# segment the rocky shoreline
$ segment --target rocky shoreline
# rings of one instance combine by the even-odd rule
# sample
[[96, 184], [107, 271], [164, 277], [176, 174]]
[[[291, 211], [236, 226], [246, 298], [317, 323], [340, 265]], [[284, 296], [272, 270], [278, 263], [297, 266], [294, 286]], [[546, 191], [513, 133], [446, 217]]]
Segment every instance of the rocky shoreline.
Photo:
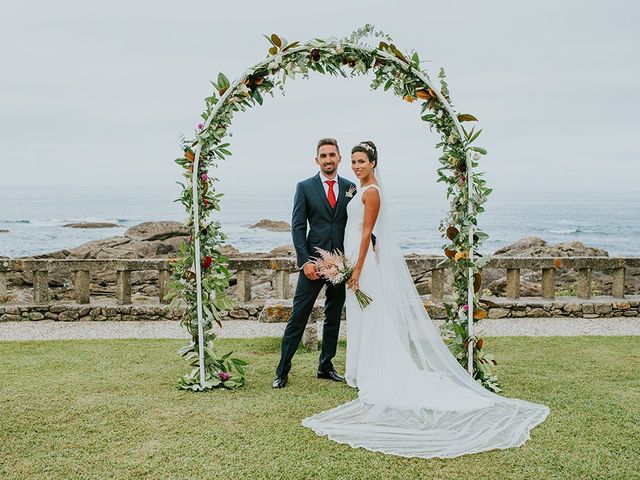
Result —
[[[177, 256], [180, 244], [189, 234], [181, 223], [168, 221], [146, 222], [127, 229], [123, 235], [92, 241], [71, 249], [58, 251], [26, 258], [43, 259], [159, 259]], [[527, 237], [494, 252], [495, 257], [555, 257], [608, 256], [608, 252], [576, 242], [568, 242], [552, 245], [538, 237]], [[157, 297], [157, 271], [132, 272], [132, 292], [136, 301], [145, 301], [145, 298]], [[506, 286], [506, 272], [499, 269], [483, 269], [483, 297], [504, 297]], [[252, 271], [252, 298], [259, 300], [274, 298], [273, 271]], [[92, 274], [91, 297], [113, 296], [115, 291], [115, 271], [103, 271]], [[20, 273], [9, 276], [9, 286], [13, 288], [14, 301], [29, 303], [32, 281], [30, 274]], [[71, 279], [59, 274], [51, 274], [49, 280], [53, 300], [65, 301], [74, 299]], [[541, 272], [522, 270], [520, 287], [522, 297], [536, 297], [541, 295]], [[231, 246], [223, 246], [223, 252], [231, 257], [238, 255], [251, 258], [278, 256], [293, 257], [295, 253], [292, 245], [283, 245], [264, 253], [243, 253]], [[556, 289], [559, 296], [574, 296], [577, 286], [576, 273], [571, 270], [559, 270], [556, 280]], [[592, 276], [592, 290], [594, 295], [611, 291], [612, 278], [608, 272], [593, 271]], [[625, 290], [631, 295], [640, 295], [640, 271], [627, 271]], [[430, 293], [429, 271], [414, 273], [414, 280], [419, 291], [423, 296]], [[286, 222], [273, 222], [262, 220], [252, 227], [258, 228], [281, 229], [290, 228]], [[445, 293], [450, 289], [451, 277], [446, 280]], [[292, 284], [296, 281], [294, 273], [291, 277]], [[236, 281], [234, 276], [230, 284], [235, 285]]]

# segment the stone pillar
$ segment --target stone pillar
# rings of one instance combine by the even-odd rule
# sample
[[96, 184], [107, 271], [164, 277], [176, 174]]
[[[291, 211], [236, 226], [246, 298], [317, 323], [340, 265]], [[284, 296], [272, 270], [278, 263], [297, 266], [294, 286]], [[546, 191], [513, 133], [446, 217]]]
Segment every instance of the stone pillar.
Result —
[[117, 270], [116, 295], [118, 304], [131, 304], [131, 271], [123, 270]]
[[542, 268], [542, 297], [545, 299], [555, 299], [555, 284], [556, 272], [554, 268]]
[[613, 271], [612, 295], [615, 297], [622, 298], [624, 297], [625, 277], [625, 266], [620, 268], [613, 269]]
[[250, 301], [252, 297], [251, 286], [252, 282], [251, 275], [251, 271], [247, 270], [238, 270], [236, 275], [237, 279], [236, 294], [237, 298], [242, 302], [246, 302]]
[[289, 271], [285, 270], [276, 270], [274, 279], [275, 295], [277, 299], [286, 299], [291, 297], [291, 291], [289, 281]]
[[302, 342], [305, 348], [312, 350], [318, 350], [318, 334], [317, 323], [311, 319], [307, 324], [303, 333]]
[[0, 303], [4, 303], [8, 300], [7, 281], [7, 272], [1, 271], [0, 272]]
[[585, 299], [589, 299], [591, 296], [591, 268], [579, 268], [578, 271], [578, 283], [577, 294], [579, 298]]
[[80, 304], [90, 304], [90, 272], [87, 270], [80, 270], [75, 272], [74, 273], [74, 285], [76, 302]]
[[160, 269], [158, 276], [158, 295], [160, 303], [168, 303], [165, 299], [168, 292], [169, 286], [170, 271], [165, 269]]
[[434, 269], [431, 273], [431, 299], [434, 301], [441, 301], [444, 296], [445, 274], [445, 269]]
[[520, 297], [520, 269], [514, 268], [507, 268], [506, 289], [506, 298], [516, 299]]
[[33, 299], [35, 303], [46, 303], [49, 301], [48, 270], [33, 270]]

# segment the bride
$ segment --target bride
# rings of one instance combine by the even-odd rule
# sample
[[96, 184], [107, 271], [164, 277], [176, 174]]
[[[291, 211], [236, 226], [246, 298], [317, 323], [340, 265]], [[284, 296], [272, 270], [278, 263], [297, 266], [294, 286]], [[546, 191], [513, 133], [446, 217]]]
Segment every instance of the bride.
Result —
[[[347, 285], [350, 290], [346, 298], [347, 329], [346, 380], [349, 385], [359, 390], [357, 399], [303, 420], [303, 425], [337, 442], [404, 457], [445, 458], [494, 449], [501, 449], [519, 446], [527, 441], [531, 429], [543, 422], [549, 413], [548, 407], [521, 400], [502, 397], [488, 391], [475, 381], [450, 353], [433, 324], [414, 285], [400, 249], [394, 237], [386, 207], [384, 193], [379, 181], [378, 152], [372, 141], [358, 143], [352, 150], [352, 170], [362, 185], [349, 204], [344, 244], [346, 256], [354, 263], [354, 272]], [[374, 299], [366, 309], [361, 309], [353, 292], [360, 288]], [[370, 240], [375, 234], [375, 248]]]

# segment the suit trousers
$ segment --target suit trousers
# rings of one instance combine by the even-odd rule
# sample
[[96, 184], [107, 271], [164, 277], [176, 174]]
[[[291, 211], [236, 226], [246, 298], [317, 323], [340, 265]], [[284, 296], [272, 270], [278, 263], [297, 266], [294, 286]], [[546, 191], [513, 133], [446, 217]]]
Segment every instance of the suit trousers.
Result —
[[334, 370], [332, 362], [336, 352], [339, 333], [341, 316], [345, 301], [345, 284], [334, 285], [327, 283], [322, 279], [310, 280], [300, 271], [291, 314], [283, 335], [280, 361], [276, 371], [278, 377], [286, 377], [291, 369], [291, 361], [298, 347], [316, 300], [323, 287], [327, 285], [324, 313], [325, 317], [323, 326], [322, 347], [319, 360], [318, 372], [328, 372]]

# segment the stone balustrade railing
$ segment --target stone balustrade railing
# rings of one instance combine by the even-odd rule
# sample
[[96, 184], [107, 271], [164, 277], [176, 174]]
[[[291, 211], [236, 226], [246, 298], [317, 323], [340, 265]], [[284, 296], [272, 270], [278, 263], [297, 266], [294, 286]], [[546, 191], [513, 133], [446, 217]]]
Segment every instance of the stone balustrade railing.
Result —
[[[46, 304], [49, 300], [48, 276], [51, 272], [72, 274], [76, 301], [80, 304], [88, 304], [90, 300], [90, 281], [92, 271], [109, 269], [116, 272], [116, 299], [119, 304], [131, 304], [131, 272], [155, 270], [159, 272], [159, 302], [164, 303], [167, 292], [167, 285], [171, 268], [166, 260], [131, 260], [127, 259], [107, 260], [48, 260], [0, 260], [0, 299], [7, 299], [7, 275], [11, 272], [31, 272], [33, 279], [33, 302]], [[537, 270], [542, 272], [542, 299], [554, 299], [556, 295], [555, 277], [558, 270], [574, 269], [577, 273], [577, 297], [584, 299], [591, 298], [591, 271], [611, 271], [612, 279], [611, 297], [621, 298], [625, 296], [625, 276], [628, 268], [640, 268], [640, 257], [564, 257], [560, 258], [542, 257], [493, 257], [484, 268], [506, 269], [506, 298], [517, 299], [520, 295], [520, 270]], [[257, 270], [273, 270], [275, 276], [273, 282], [276, 298], [283, 299], [292, 298], [289, 275], [297, 270], [295, 260], [291, 258], [232, 257], [229, 262], [230, 269], [236, 271], [237, 284], [235, 295], [240, 302], [248, 302], [252, 299], [251, 272]], [[445, 289], [445, 270], [442, 257], [428, 256], [414, 256], [405, 258], [411, 273], [431, 272], [431, 299], [437, 302], [443, 300]]]
[[116, 272], [116, 298], [119, 305], [131, 304], [131, 273], [135, 271], [158, 271], [158, 295], [160, 303], [164, 303], [168, 290], [168, 282], [171, 271], [169, 263], [164, 260], [133, 260], [129, 259], [97, 260], [90, 259], [86, 260], [49, 260], [6, 260], [0, 261], [0, 299], [7, 299], [7, 277], [10, 272], [31, 272], [33, 281], [33, 302], [43, 304], [49, 302], [50, 294], [48, 278], [50, 273], [72, 274], [76, 302], [80, 304], [90, 304], [90, 296], [91, 273], [95, 271], [111, 270]]
[[[640, 268], [640, 257], [564, 257], [560, 258], [544, 257], [493, 257], [484, 268], [505, 269], [507, 274], [506, 297], [513, 299], [520, 298], [520, 270], [537, 270], [542, 272], [542, 299], [554, 299], [556, 295], [555, 279], [557, 270], [573, 269], [577, 271], [577, 297], [585, 299], [591, 298], [591, 272], [597, 270], [611, 272], [613, 278], [611, 296], [622, 299], [625, 294], [625, 276], [627, 268]], [[276, 272], [275, 285], [277, 298], [289, 298], [290, 294], [288, 274], [297, 270], [295, 262], [292, 258], [242, 258], [236, 257], [230, 261], [230, 267], [238, 272], [237, 298], [242, 301], [251, 301], [251, 271], [259, 269], [271, 269]], [[412, 275], [430, 270], [431, 278], [431, 300], [439, 301], [443, 299], [445, 287], [445, 269], [443, 265], [443, 257], [419, 256], [405, 258]]]

